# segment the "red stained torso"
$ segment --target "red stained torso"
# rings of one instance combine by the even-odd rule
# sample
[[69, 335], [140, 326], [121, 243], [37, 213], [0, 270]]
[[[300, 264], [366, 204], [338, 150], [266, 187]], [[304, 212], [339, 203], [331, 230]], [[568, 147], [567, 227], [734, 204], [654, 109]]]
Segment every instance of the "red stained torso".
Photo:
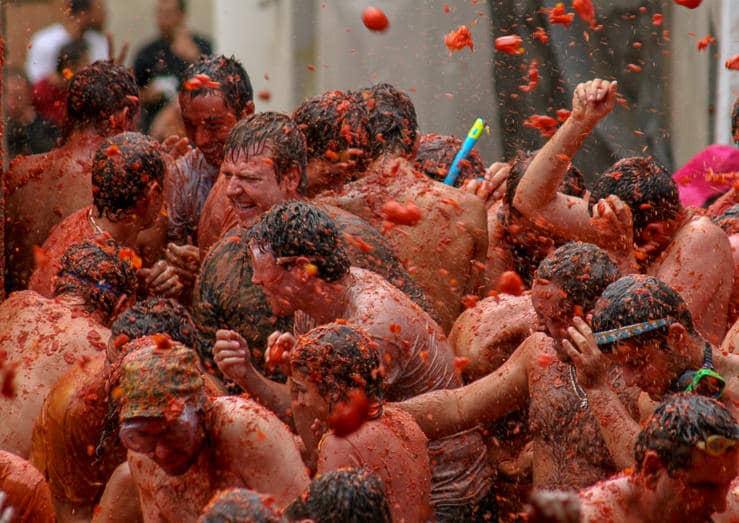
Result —
[[11, 363], [17, 363], [16, 375], [14, 380], [15, 398], [0, 397], [0, 418], [13, 421], [0, 425], [0, 447], [26, 457], [30, 452], [33, 423], [41, 409], [45, 396], [58, 378], [72, 366], [86, 361], [103, 351], [111, 332], [84, 313], [76, 313], [68, 307], [54, 300], [44, 298], [32, 291], [22, 291], [11, 294], [0, 306], [0, 351], [6, 351]]

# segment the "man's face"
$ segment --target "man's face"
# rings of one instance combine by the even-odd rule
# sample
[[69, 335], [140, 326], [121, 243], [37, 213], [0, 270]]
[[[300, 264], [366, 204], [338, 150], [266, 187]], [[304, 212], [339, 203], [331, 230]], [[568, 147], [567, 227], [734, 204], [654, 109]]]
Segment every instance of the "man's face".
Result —
[[564, 293], [558, 285], [542, 280], [535, 280], [532, 286], [531, 300], [538, 319], [541, 325], [554, 342], [554, 346], [561, 361], [568, 362], [569, 358], [563, 350], [562, 343], [568, 337], [567, 328], [571, 325], [572, 319], [571, 307], [565, 298]]
[[171, 35], [175, 28], [179, 26], [182, 22], [185, 14], [180, 11], [178, 0], [158, 0], [156, 15], [158, 28], [162, 34], [168, 37]]
[[176, 420], [168, 421], [164, 418], [149, 418], [141, 417], [123, 421], [119, 433], [121, 441], [128, 450], [144, 454], [155, 462], [169, 475], [176, 476], [185, 473], [196, 459], [203, 441], [203, 435], [200, 429], [200, 421], [198, 413], [192, 406], [188, 405]]
[[737, 472], [739, 449], [735, 448], [720, 456], [711, 456], [697, 449], [693, 449], [691, 464], [686, 470], [679, 470], [669, 476], [666, 469], [660, 472], [662, 476], [657, 484], [655, 493], [664, 508], [664, 521], [692, 521], [699, 522], [708, 521], [711, 514], [725, 512], [727, 505], [726, 498], [733, 480]]
[[238, 152], [224, 159], [220, 171], [227, 181], [227, 195], [238, 218], [240, 226], [247, 229], [253, 226], [259, 219], [262, 214], [266, 212], [274, 205], [286, 199], [284, 183], [278, 182], [272, 155], [269, 148], [265, 148], [261, 153], [248, 156], [242, 152]]
[[297, 431], [308, 448], [315, 448], [323, 434], [327, 429], [327, 423], [329, 412], [329, 405], [320, 394], [316, 385], [300, 372], [293, 372], [288, 380], [288, 384], [291, 396], [291, 406]]
[[220, 93], [214, 93], [192, 97], [185, 93], [179, 95], [179, 100], [186, 133], [188, 138], [203, 154], [208, 163], [216, 167], [220, 167], [223, 157], [223, 148], [230, 132], [239, 119], [235, 112], [227, 106], [223, 97]]
[[640, 343], [638, 335], [637, 337], [616, 343], [612, 353], [608, 354], [609, 359], [622, 367], [624, 380], [627, 386], [636, 386], [648, 393], [651, 398], [658, 401], [668, 392], [670, 386], [679, 375], [675, 360], [675, 355], [672, 350], [663, 348], [665, 342], [659, 339], [653, 339]]
[[300, 283], [291, 272], [278, 263], [272, 252], [251, 242], [249, 247], [253, 270], [252, 283], [261, 286], [275, 315], [279, 317], [285, 317], [294, 313], [297, 309], [295, 299], [302, 290]]

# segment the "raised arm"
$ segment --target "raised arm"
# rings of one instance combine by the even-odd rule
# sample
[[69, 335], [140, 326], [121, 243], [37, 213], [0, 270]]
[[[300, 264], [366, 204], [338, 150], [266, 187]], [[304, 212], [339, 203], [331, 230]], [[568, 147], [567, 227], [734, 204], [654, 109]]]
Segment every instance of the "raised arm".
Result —
[[541, 226], [568, 239], [576, 239], [593, 243], [596, 231], [592, 227], [587, 201], [583, 199], [566, 195], [558, 191], [572, 159], [597, 123], [614, 108], [617, 83], [597, 79], [579, 84], [574, 92], [572, 111], [569, 117], [533, 159], [517, 187], [513, 201], [514, 207], [525, 216]]
[[293, 422], [291, 411], [291, 400], [289, 391], [286, 385], [269, 380], [253, 367], [247, 343], [240, 334], [229, 330], [218, 330], [216, 334], [216, 342], [213, 348], [214, 360], [223, 374], [241, 387], [255, 398], [260, 403], [272, 411], [284, 422], [292, 426]]
[[410, 413], [429, 439], [438, 439], [483, 424], [489, 423], [528, 404], [529, 397], [528, 384], [528, 363], [531, 356], [543, 342], [544, 334], [533, 334], [516, 349], [507, 362], [494, 372], [468, 385], [456, 389], [432, 391], [392, 405], [402, 408]]

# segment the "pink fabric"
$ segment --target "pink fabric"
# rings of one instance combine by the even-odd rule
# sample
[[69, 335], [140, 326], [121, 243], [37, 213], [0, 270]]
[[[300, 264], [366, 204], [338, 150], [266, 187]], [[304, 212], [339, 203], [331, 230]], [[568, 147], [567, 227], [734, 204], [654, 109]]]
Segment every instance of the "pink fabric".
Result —
[[729, 183], [722, 183], [718, 180], [707, 180], [706, 178], [721, 177], [716, 175], [723, 175], [731, 173], [739, 173], [739, 149], [733, 146], [713, 144], [707, 147], [691, 159], [682, 167], [673, 174], [673, 178], [678, 185], [681, 204], [687, 206], [702, 207], [708, 198], [729, 191], [733, 177], [729, 176], [725, 179]]

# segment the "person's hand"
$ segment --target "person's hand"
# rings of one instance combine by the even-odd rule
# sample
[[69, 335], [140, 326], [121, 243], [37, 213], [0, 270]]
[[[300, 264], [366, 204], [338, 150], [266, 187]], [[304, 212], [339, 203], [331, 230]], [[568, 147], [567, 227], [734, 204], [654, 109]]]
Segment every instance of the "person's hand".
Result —
[[182, 291], [184, 287], [178, 276], [176, 269], [165, 260], [159, 260], [150, 268], [140, 269], [139, 274], [143, 281], [144, 288], [148, 290], [149, 294], [172, 298], [178, 297]]
[[7, 505], [8, 499], [6, 492], [0, 490], [0, 523], [10, 523], [14, 518], [14, 510], [12, 506]]
[[593, 332], [583, 319], [577, 316], [573, 318], [573, 324], [567, 330], [570, 339], [562, 342], [563, 347], [577, 371], [578, 382], [585, 389], [591, 389], [601, 387], [607, 383], [609, 362], [597, 346]]
[[526, 515], [526, 521], [533, 523], [577, 523], [581, 520], [580, 515], [580, 500], [576, 492], [547, 490], [535, 490], [531, 495], [530, 499], [525, 511]]
[[116, 65], [123, 65], [129, 49], [129, 43], [125, 41], [118, 55], [115, 55], [115, 51], [114, 40], [111, 32], [107, 32], [106, 37], [108, 45], [108, 51], [109, 61]]
[[596, 123], [607, 115], [614, 107], [616, 99], [617, 86], [617, 82], [611, 82], [599, 79], [595, 79], [590, 81], [578, 84], [574, 92], [572, 110], [569, 118], [584, 124], [590, 128], [594, 127]]
[[171, 135], [162, 142], [162, 148], [165, 153], [170, 155], [175, 160], [183, 156], [192, 150], [192, 147], [187, 137], [181, 137], [178, 135]]
[[610, 195], [600, 200], [593, 206], [593, 213], [592, 222], [594, 226], [603, 236], [603, 245], [607, 245], [609, 251], [621, 256], [633, 253], [634, 244], [633, 231], [633, 220], [630, 207], [616, 195]]
[[213, 347], [213, 354], [216, 364], [225, 377], [239, 384], [243, 383], [246, 379], [249, 373], [253, 369], [251, 360], [251, 356], [247, 342], [239, 333], [231, 330], [218, 330], [216, 333], [216, 341]]
[[267, 349], [265, 352], [265, 362], [268, 368], [272, 369], [277, 368], [285, 375], [289, 375], [289, 370], [290, 352], [295, 345], [296, 341], [295, 337], [289, 332], [274, 331], [267, 339]]
[[486, 171], [484, 178], [480, 179], [469, 179], [464, 182], [460, 190], [462, 190], [476, 195], [486, 202], [486, 206], [489, 207], [493, 204], [501, 199], [506, 189], [506, 182], [510, 173], [510, 164], [503, 162], [494, 162]]
[[170, 48], [175, 55], [188, 62], [195, 62], [202, 53], [193, 38], [191, 32], [183, 24], [174, 29], [172, 42]]
[[166, 248], [165, 255], [167, 261], [174, 269], [183, 285], [188, 288], [192, 287], [198, 274], [200, 266], [200, 252], [198, 247], [189, 244], [183, 245], [178, 245], [173, 243], [169, 243]]

